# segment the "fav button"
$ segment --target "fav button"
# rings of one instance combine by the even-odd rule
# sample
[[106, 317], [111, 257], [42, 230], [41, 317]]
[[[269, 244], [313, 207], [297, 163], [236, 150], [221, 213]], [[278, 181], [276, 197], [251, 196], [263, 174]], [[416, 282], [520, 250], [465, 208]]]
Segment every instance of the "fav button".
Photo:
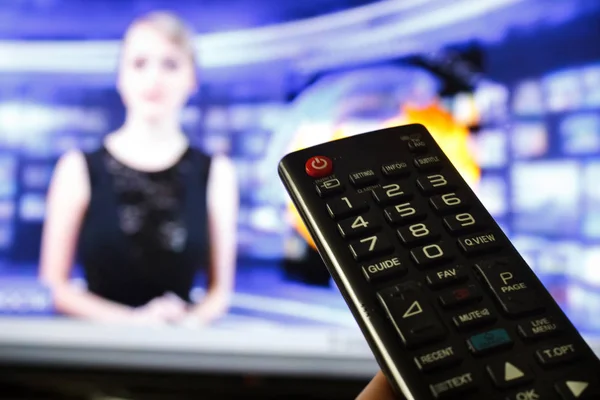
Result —
[[331, 159], [327, 157], [323, 156], [314, 156], [307, 160], [305, 167], [306, 173], [310, 176], [314, 178], [318, 178], [326, 176], [331, 174], [333, 170], [333, 164]]

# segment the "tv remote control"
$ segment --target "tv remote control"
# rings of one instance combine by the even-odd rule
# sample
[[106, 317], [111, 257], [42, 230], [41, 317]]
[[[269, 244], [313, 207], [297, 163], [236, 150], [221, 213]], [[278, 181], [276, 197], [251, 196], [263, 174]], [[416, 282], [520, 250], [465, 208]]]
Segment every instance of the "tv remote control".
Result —
[[310, 233], [326, 266], [343, 296], [383, 371], [396, 392], [409, 400], [454, 399], [543, 400], [600, 399], [600, 361], [521, 256], [424, 126], [414, 124], [370, 132], [325, 143], [288, 154], [279, 162], [279, 175]]

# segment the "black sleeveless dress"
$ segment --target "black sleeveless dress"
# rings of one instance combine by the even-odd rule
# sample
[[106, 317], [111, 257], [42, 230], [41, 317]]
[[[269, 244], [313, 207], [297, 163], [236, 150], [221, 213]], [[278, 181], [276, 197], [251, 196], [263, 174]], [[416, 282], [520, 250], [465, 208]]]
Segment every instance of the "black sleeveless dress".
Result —
[[78, 255], [83, 268], [89, 291], [106, 299], [133, 307], [140, 306], [167, 292], [173, 292], [186, 301], [190, 301], [189, 295], [198, 271], [209, 262], [209, 245], [207, 195], [207, 185], [211, 158], [198, 150], [189, 148], [176, 164], [165, 170], [154, 172], [143, 172], [128, 167], [117, 160], [103, 146], [96, 151], [84, 154], [88, 169], [91, 188], [91, 198], [80, 233]]

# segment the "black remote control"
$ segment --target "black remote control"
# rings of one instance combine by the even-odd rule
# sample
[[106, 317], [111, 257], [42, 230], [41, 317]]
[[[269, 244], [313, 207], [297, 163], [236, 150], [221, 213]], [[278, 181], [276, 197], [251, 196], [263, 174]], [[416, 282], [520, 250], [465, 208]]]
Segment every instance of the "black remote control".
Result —
[[396, 392], [409, 400], [452, 399], [545, 400], [600, 399], [600, 361], [496, 223], [424, 126], [415, 124], [375, 131], [333, 141], [288, 154], [279, 163], [279, 175], [316, 244], [320, 255], [358, 323], [378, 362]]

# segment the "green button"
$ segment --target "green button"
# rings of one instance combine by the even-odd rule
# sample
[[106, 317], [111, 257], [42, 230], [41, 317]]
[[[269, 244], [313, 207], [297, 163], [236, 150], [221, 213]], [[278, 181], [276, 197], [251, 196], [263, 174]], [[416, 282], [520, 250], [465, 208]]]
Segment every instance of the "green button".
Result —
[[476, 354], [512, 344], [512, 340], [505, 329], [495, 329], [490, 331], [472, 336], [467, 342], [469, 348], [472, 353]]

